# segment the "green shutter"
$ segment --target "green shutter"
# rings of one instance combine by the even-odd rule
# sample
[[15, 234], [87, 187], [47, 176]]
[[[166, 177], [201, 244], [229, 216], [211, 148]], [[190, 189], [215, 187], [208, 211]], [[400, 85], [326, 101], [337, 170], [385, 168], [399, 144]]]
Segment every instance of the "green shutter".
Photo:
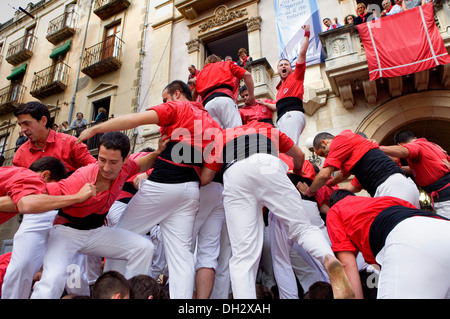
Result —
[[12, 80], [24, 74], [26, 70], [27, 66], [27, 63], [25, 63], [13, 69], [12, 70], [10, 75], [8, 76], [7, 77], [8, 80]]
[[71, 43], [72, 40], [69, 41], [59, 46], [52, 50], [52, 52], [49, 57], [52, 59], [57, 57], [62, 54], [66, 52], [70, 49]]

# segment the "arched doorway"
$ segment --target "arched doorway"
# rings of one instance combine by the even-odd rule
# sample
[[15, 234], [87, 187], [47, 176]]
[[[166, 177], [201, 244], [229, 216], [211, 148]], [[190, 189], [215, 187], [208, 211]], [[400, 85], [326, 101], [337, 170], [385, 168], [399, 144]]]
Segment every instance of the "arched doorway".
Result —
[[364, 132], [368, 137], [373, 139], [382, 145], [389, 145], [393, 144], [393, 137], [395, 133], [401, 130], [410, 130], [418, 137], [424, 137], [442, 147], [450, 153], [450, 90], [435, 90], [405, 95], [391, 100], [379, 106], [364, 119], [358, 126], [356, 130]]

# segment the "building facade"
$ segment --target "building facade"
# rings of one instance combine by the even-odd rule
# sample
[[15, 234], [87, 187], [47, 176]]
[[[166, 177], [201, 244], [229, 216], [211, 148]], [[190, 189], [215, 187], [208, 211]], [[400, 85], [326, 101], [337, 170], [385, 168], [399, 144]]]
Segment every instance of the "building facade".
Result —
[[[44, 0], [26, 8], [34, 18], [20, 12], [10, 21], [0, 27], [0, 41], [2, 60], [0, 66], [0, 87], [7, 89], [9, 99], [20, 98], [16, 103], [37, 100], [48, 105], [57, 123], [74, 119], [76, 112], [82, 111], [89, 122], [93, 120], [99, 107], [106, 107], [110, 116], [143, 111], [162, 102], [161, 91], [171, 81], [179, 79], [187, 81], [189, 64], [201, 70], [207, 55], [214, 53], [222, 57], [229, 55], [236, 61], [238, 48], [245, 47], [254, 61], [247, 67], [254, 80], [256, 98], [274, 99], [279, 78], [276, 67], [279, 60], [279, 53], [273, 0], [80, 0], [76, 2], [60, 0]], [[424, 136], [450, 152], [450, 65], [439, 66], [432, 69], [400, 77], [370, 81], [366, 56], [358, 32], [352, 24], [332, 30], [320, 32], [319, 36], [325, 55], [324, 62], [309, 66], [306, 71], [304, 102], [307, 124], [298, 144], [309, 157], [320, 162], [309, 149], [309, 140], [322, 130], [337, 134], [345, 129], [360, 131], [382, 144], [392, 144], [394, 133], [401, 129], [410, 129], [419, 136]], [[4, 106], [0, 103], [0, 139], [7, 164], [7, 151], [13, 148], [19, 130], [12, 112], [16, 104]], [[317, 0], [320, 18], [336, 16], [342, 25], [346, 15], [356, 13], [356, 4], [365, 0]], [[448, 51], [450, 51], [450, 0], [434, 0], [435, 20]], [[147, 125], [129, 133], [136, 151], [148, 146], [156, 147], [160, 129], [155, 125]], [[8, 62], [8, 51], [12, 44], [20, 40], [26, 44], [29, 40], [32, 53]], [[18, 221], [9, 230], [1, 239], [11, 238]], [[369, 1], [381, 5], [381, 0]], [[286, 0], [297, 3], [302, 1]]]

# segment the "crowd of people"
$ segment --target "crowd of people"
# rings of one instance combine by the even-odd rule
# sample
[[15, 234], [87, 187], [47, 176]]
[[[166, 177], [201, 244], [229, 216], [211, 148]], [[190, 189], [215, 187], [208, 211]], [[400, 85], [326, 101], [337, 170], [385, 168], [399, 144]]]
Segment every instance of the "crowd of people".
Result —
[[[427, 3], [433, 0], [382, 0], [382, 7], [377, 6], [373, 4], [368, 7], [363, 3], [358, 3], [356, 9], [356, 15], [352, 14], [346, 15], [344, 19], [344, 25], [352, 24], [356, 25], [388, 16], [389, 16], [408, 10]], [[333, 21], [327, 17], [322, 21], [327, 31], [343, 26], [342, 24], [338, 22], [338, 18], [334, 16]]]
[[[310, 32], [307, 24], [294, 67], [284, 58], [278, 62], [277, 69], [280, 79], [275, 100], [256, 100], [251, 73], [237, 63], [224, 60], [214, 54], [207, 57], [202, 71], [190, 65], [188, 81], [174, 80], [162, 92], [162, 103], [150, 107], [146, 112], [123, 115], [83, 129], [76, 138], [50, 129], [50, 115], [46, 106], [38, 102], [21, 104], [14, 113], [28, 140], [17, 149], [12, 167], [0, 167], [0, 188], [0, 223], [20, 212], [24, 217], [14, 238], [13, 250], [4, 264], [1, 297], [5, 299], [114, 298], [228, 299], [411, 298], [450, 298], [450, 236], [450, 158], [441, 147], [409, 132], [398, 132], [393, 146], [382, 146], [358, 132], [346, 130], [336, 135], [322, 131], [314, 137], [314, 152], [326, 160], [321, 168], [308, 161], [298, 144], [306, 123], [303, 105], [304, 81]], [[159, 125], [161, 135], [157, 147], [130, 154], [130, 140], [122, 131], [148, 124]], [[101, 133], [97, 158], [92, 157], [83, 141]], [[421, 209], [418, 186], [422, 188], [433, 198], [433, 211]], [[238, 94], [246, 104], [240, 109], [236, 106]], [[242, 51], [242, 64], [248, 63], [247, 53]], [[408, 167], [400, 166], [400, 159], [407, 160]], [[82, 122], [82, 113], [73, 123]], [[356, 195], [364, 189], [369, 195]]]

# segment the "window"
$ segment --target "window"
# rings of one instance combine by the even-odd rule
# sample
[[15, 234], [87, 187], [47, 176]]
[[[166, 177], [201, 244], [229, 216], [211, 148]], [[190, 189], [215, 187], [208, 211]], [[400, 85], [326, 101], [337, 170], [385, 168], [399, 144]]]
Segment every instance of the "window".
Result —
[[212, 54], [216, 54], [223, 59], [227, 56], [231, 56], [234, 62], [239, 60], [238, 51], [241, 47], [247, 49], [248, 54], [251, 55], [251, 52], [248, 52], [248, 39], [247, 28], [244, 29], [236, 30], [223, 36], [209, 40], [204, 40], [205, 46], [205, 56], [208, 56]]
[[111, 57], [118, 57], [119, 53], [119, 41], [120, 41], [118, 36], [120, 33], [120, 23], [118, 23], [114, 25], [105, 29], [105, 35], [103, 43], [102, 58], [105, 59]]
[[24, 44], [24, 49], [30, 50], [32, 49], [33, 37], [34, 39], [35, 26], [32, 27], [26, 30], [26, 32]]

